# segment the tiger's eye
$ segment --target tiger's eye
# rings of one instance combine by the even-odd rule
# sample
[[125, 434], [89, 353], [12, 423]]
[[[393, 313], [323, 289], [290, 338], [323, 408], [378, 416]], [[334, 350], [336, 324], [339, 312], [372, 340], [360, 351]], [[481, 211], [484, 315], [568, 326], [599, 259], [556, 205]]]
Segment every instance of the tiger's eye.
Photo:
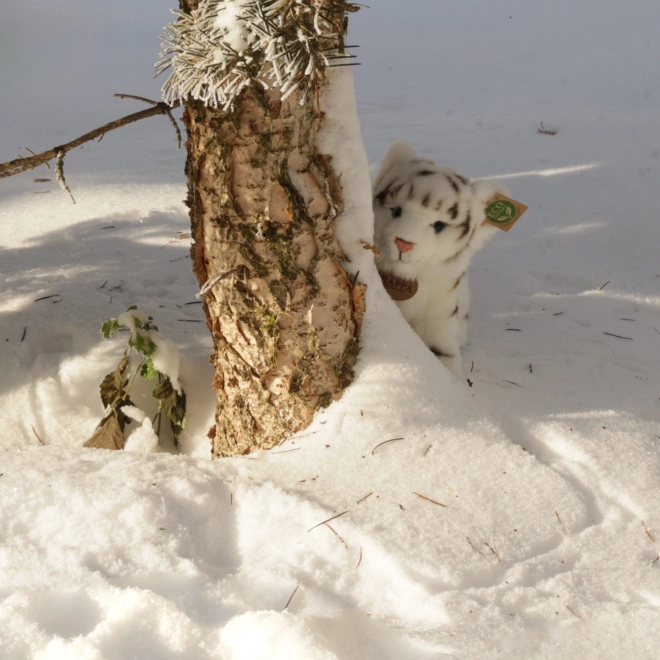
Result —
[[437, 221], [433, 224], [434, 232], [439, 233], [446, 227], [446, 223], [445, 223], [441, 221]]
[[390, 209], [391, 211], [392, 218], [396, 219], [402, 216], [402, 208], [400, 207], [394, 207]]

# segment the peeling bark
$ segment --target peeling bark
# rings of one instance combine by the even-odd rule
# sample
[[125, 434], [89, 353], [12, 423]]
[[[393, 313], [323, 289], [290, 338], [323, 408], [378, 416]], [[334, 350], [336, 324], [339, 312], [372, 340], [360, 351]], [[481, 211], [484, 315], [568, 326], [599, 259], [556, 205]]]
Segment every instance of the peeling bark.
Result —
[[[283, 103], [277, 90], [250, 88], [241, 94], [233, 111], [224, 112], [191, 100], [185, 104], [184, 122], [188, 132], [186, 173], [193, 240], [192, 253], [193, 270], [201, 286], [216, 276], [233, 270], [205, 295], [204, 308], [214, 341], [215, 387], [218, 399], [214, 427], [210, 433], [213, 457], [243, 454], [277, 445], [286, 437], [308, 426], [316, 410], [339, 398], [352, 379], [358, 348], [358, 336], [364, 309], [364, 285], [351, 282], [340, 264], [346, 257], [335, 239], [334, 224], [343, 207], [342, 186], [328, 155], [317, 152], [315, 138], [323, 119], [312, 95], [300, 106], [300, 95], [294, 93]], [[185, 12], [196, 6], [196, 0], [180, 0]], [[337, 17], [343, 35], [343, 13]]]

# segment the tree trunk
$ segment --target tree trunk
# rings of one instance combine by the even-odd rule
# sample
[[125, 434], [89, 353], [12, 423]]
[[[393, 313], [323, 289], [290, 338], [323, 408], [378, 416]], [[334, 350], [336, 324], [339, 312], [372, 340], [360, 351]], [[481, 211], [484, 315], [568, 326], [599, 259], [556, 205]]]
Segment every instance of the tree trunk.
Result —
[[[215, 425], [211, 430], [213, 456], [230, 456], [273, 447], [290, 435], [308, 426], [316, 410], [339, 398], [352, 379], [364, 302], [364, 286], [350, 281], [341, 265], [344, 255], [334, 236], [334, 223], [343, 210], [342, 186], [329, 156], [317, 151], [314, 140], [323, 120], [318, 100], [311, 93], [301, 105], [301, 93], [293, 93], [283, 102], [278, 90], [265, 91], [254, 85], [241, 93], [233, 110], [225, 112], [192, 100], [185, 103], [184, 122], [188, 132], [186, 173], [193, 241], [192, 252], [193, 270], [201, 286], [223, 275], [204, 295], [204, 309], [214, 342], [214, 387], [217, 393]], [[339, 34], [345, 34], [344, 12], [336, 13]], [[181, 0], [182, 10], [189, 11], [197, 7], [197, 0]], [[318, 0], [319, 4], [336, 4], [336, 0]]]

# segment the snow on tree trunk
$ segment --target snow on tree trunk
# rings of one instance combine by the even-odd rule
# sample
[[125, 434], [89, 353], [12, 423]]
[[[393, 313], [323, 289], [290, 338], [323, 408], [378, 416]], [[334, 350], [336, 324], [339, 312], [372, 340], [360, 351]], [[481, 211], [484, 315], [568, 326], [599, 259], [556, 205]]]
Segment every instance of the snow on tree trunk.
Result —
[[[317, 151], [315, 138], [324, 118], [319, 108], [325, 88], [304, 98], [300, 89], [283, 100], [280, 91], [252, 85], [242, 91], [229, 111], [207, 107], [201, 101], [187, 100], [183, 119], [188, 131], [186, 172], [193, 243], [192, 251], [193, 269], [201, 286], [219, 278], [204, 296], [204, 309], [214, 342], [215, 389], [217, 393], [216, 426], [210, 430], [213, 457], [241, 454], [273, 447], [288, 436], [308, 426], [316, 410], [339, 398], [353, 377], [361, 319], [364, 308], [364, 286], [351, 281], [340, 264], [345, 257], [335, 238], [334, 225], [343, 208], [342, 187], [329, 156]], [[341, 40], [345, 32], [345, 13], [335, 11], [337, 0], [318, 0], [319, 7], [333, 10]], [[197, 6], [197, 0], [181, 0], [182, 11], [189, 12]]]

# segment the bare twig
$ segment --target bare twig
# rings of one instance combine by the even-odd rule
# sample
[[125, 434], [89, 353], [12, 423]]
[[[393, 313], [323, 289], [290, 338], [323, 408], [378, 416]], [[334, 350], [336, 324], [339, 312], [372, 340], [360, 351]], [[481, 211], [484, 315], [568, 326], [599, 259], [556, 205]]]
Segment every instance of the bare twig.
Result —
[[307, 531], [309, 532], [318, 527], [327, 523], [348, 513], [348, 510], [345, 511], [330, 518], [319, 523], [308, 530]]
[[412, 492], [412, 494], [413, 494], [420, 498], [425, 500], [442, 507], [445, 508], [449, 508], [445, 505], [432, 499], [420, 494], [416, 492]]
[[406, 438], [394, 438], [382, 442], [375, 446], [372, 450], [372, 455], [374, 455], [375, 450], [379, 447], [387, 443], [395, 441], [401, 441], [405, 439]]
[[141, 101], [150, 104], [154, 106], [158, 105], [158, 102], [147, 98], [135, 95], [125, 94], [121, 93], [117, 93], [113, 95], [118, 98], [125, 99], [132, 99]]
[[540, 125], [540, 126], [537, 130], [538, 133], [541, 134], [553, 136], [557, 134], [557, 131], [549, 130], [544, 128], [543, 123], [542, 121]]
[[[160, 103], [140, 96], [125, 94], [116, 94], [113, 96], [124, 99], [130, 99], [137, 100], [153, 105], [151, 106], [156, 106]], [[169, 117], [171, 123], [175, 130], [177, 137], [178, 148], [181, 149], [181, 143], [182, 139], [180, 130], [178, 125], [176, 121], [172, 115], [170, 110], [168, 109], [163, 112]]]
[[249, 272], [248, 268], [242, 264], [230, 270], [222, 273], [221, 273], [210, 278], [202, 287], [196, 297], [202, 299], [216, 284], [234, 274], [240, 272], [244, 273]]
[[159, 102], [152, 107], [116, 120], [91, 131], [68, 143], [37, 154], [28, 149], [33, 155], [25, 158], [18, 158], [8, 162], [0, 164], [0, 179], [34, 169], [39, 166], [44, 164], [48, 165], [48, 161], [57, 158], [59, 151], [65, 154], [83, 144], [97, 138], [110, 131], [140, 120], [153, 116], [167, 114], [180, 105], [178, 102], [171, 106], [163, 102]]
[[75, 199], [72, 194], [70, 189], [66, 183], [64, 175], [63, 166], [65, 152], [60, 149], [56, 155], [56, 166], [55, 168], [56, 178], [61, 188], [66, 192], [67, 192], [73, 204], [76, 203]]

